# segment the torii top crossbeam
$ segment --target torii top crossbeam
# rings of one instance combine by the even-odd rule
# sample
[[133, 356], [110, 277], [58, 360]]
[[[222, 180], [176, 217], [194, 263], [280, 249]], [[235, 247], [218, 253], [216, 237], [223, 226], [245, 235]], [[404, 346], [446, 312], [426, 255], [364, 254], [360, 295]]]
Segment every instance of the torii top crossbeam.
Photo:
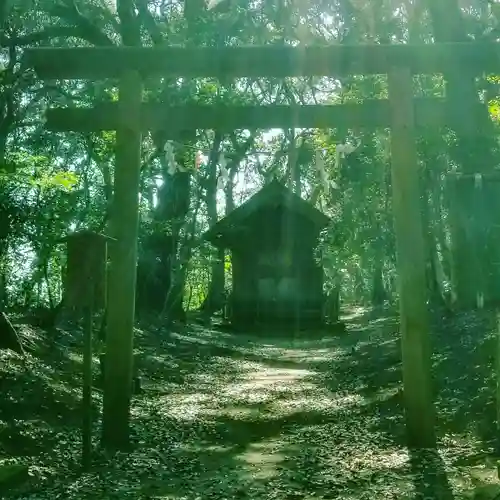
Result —
[[84, 48], [38, 48], [25, 50], [25, 64], [34, 69], [41, 79], [93, 79], [118, 77], [131, 70], [137, 71], [141, 76], [236, 77], [337, 76], [352, 74], [386, 74], [395, 66], [403, 65], [416, 74], [428, 74], [443, 73], [459, 65], [467, 69], [469, 75], [500, 71], [500, 43], [468, 43], [425, 44], [417, 45], [398, 44], [390, 45], [340, 45], [293, 47], [262, 46], [213, 48], [209, 47], [190, 48], [178, 47], [156, 48], [128, 47]]

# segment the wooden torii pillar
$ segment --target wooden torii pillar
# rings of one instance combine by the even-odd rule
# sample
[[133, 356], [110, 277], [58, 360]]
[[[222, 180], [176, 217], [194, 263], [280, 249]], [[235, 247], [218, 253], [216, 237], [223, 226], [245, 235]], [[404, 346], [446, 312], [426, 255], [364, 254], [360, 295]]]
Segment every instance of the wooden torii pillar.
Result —
[[[107, 304], [106, 361], [103, 413], [102, 444], [111, 449], [126, 449], [129, 445], [130, 404], [132, 389], [133, 359], [133, 334], [135, 314], [135, 300], [139, 206], [140, 166], [142, 133], [141, 135], [140, 117], [142, 98], [142, 79], [136, 71], [124, 70], [120, 75], [118, 106], [116, 120], [116, 163], [114, 181], [113, 201], [110, 220], [112, 242], [109, 246], [110, 266], [107, 283], [109, 300]], [[45, 79], [58, 78], [57, 71], [53, 74], [49, 69], [48, 74], [44, 75]], [[70, 131], [76, 127], [68, 120], [63, 130]], [[56, 48], [50, 57], [58, 57], [59, 52]], [[78, 78], [78, 74], [66, 76], [69, 78]], [[92, 130], [100, 130], [97, 126]]]
[[[419, 208], [418, 171], [415, 137], [415, 126], [441, 126], [447, 123], [447, 106], [444, 100], [413, 100], [412, 73], [442, 73], [448, 68], [465, 63], [471, 73], [494, 72], [500, 68], [500, 49], [498, 44], [460, 43], [462, 44], [395, 45], [299, 47], [155, 48], [120, 47], [114, 48], [51, 48], [26, 50], [24, 64], [33, 67], [41, 79], [120, 79], [120, 94], [118, 103], [99, 104], [92, 109], [52, 109], [47, 114], [47, 127], [60, 131], [82, 131], [117, 130], [115, 190], [112, 220], [112, 235], [118, 241], [110, 247], [111, 267], [109, 286], [107, 364], [103, 426], [104, 443], [116, 448], [128, 444], [137, 242], [138, 203], [141, 132], [157, 129], [172, 133], [205, 128], [223, 131], [241, 128], [289, 128], [290, 124], [300, 128], [329, 128], [341, 124], [347, 128], [391, 127], [393, 198], [400, 292], [403, 374], [408, 441], [411, 446], [435, 447], [434, 412], [431, 392], [429, 330], [422, 221]], [[374, 101], [362, 105], [289, 107], [285, 106], [250, 106], [228, 107], [194, 106], [173, 107], [141, 103], [141, 76], [237, 78], [241, 77], [342, 76], [350, 74], [389, 74], [389, 101]]]

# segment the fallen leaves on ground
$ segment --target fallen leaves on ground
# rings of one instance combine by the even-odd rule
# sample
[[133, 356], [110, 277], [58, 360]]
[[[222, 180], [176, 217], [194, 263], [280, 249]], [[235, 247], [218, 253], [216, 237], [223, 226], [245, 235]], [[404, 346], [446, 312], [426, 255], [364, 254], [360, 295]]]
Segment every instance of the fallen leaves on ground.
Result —
[[51, 336], [24, 326], [20, 328], [31, 350], [26, 362], [6, 351], [0, 352], [0, 382], [3, 396], [0, 402], [0, 463], [26, 467], [31, 480], [2, 493], [4, 498], [31, 500], [54, 499], [250, 499], [283, 500], [334, 499], [468, 498], [475, 485], [495, 482], [496, 466], [490, 455], [495, 434], [494, 375], [494, 315], [486, 313], [461, 315], [437, 322], [433, 327], [434, 367], [438, 396], [440, 452], [409, 452], [405, 446], [398, 331], [396, 316], [370, 317], [360, 310], [349, 319], [348, 333], [340, 337], [309, 332], [290, 338], [270, 332], [251, 335], [231, 334], [193, 327], [176, 334], [151, 325], [137, 331], [137, 346], [145, 392], [134, 398], [132, 410], [134, 451], [108, 455], [98, 447], [102, 394], [95, 390], [95, 451], [93, 471], [80, 473], [80, 410], [81, 334], [77, 329]]

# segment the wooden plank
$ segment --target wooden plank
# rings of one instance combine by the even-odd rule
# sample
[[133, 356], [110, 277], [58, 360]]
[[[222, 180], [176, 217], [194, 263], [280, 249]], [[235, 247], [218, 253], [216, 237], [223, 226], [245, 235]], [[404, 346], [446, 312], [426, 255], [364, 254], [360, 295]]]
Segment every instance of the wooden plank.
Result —
[[123, 449], [129, 445], [130, 402], [131, 398], [133, 365], [133, 349], [138, 228], [141, 154], [141, 132], [138, 125], [142, 95], [142, 86], [139, 74], [130, 71], [123, 79], [120, 85], [120, 108], [122, 119], [116, 135], [116, 162], [113, 203], [111, 217], [111, 232], [116, 241], [109, 244], [110, 265], [108, 291], [106, 346], [106, 363], [104, 388], [102, 442], [108, 449]]
[[[174, 134], [184, 131], [200, 129], [216, 129], [220, 131], [231, 131], [239, 129], [255, 129], [288, 128], [292, 125], [299, 128], [334, 128], [339, 126], [362, 129], [372, 129], [389, 127], [391, 123], [389, 100], [369, 100], [362, 104], [350, 103], [339, 105], [310, 105], [294, 107], [284, 105], [262, 106], [226, 106], [190, 105], [173, 107], [161, 104], [143, 104], [141, 111], [140, 127], [143, 132], [151, 130], [164, 130]], [[48, 128], [53, 131], [70, 131], [86, 132], [118, 129], [121, 119], [118, 103], [101, 103], [92, 108], [53, 108], [48, 110], [46, 116]], [[414, 100], [414, 114], [417, 127], [436, 127], [450, 125], [453, 116], [448, 110], [446, 100], [436, 98], [424, 98]]]
[[80, 309], [84, 306], [89, 305], [88, 301], [89, 297], [93, 297], [92, 306], [96, 309], [104, 309], [106, 305], [106, 283], [107, 261], [107, 242], [109, 238], [104, 235], [87, 230], [83, 230], [69, 234], [60, 240], [66, 242], [66, 270], [64, 284], [64, 299], [65, 307]]
[[179, 47], [153, 48], [125, 47], [35, 48], [25, 50], [23, 64], [34, 69], [40, 79], [94, 79], [117, 78], [132, 67], [143, 76], [202, 77], [257, 77], [316, 76], [343, 76], [351, 74], [385, 74], [395, 65], [405, 64], [414, 73], [442, 73], [457, 65], [464, 65], [472, 74], [500, 71], [500, 43], [459, 43], [409, 45], [403, 44], [381, 45], [338, 45], [291, 47], [276, 46], [204, 47], [189, 48]]
[[391, 122], [392, 181], [394, 224], [396, 237], [397, 265], [399, 283], [400, 315], [404, 394], [408, 439], [409, 446], [421, 448], [436, 447], [435, 427], [435, 417], [432, 397], [430, 368], [431, 364], [429, 337], [429, 322], [427, 306], [427, 291], [424, 242], [421, 211], [420, 184], [412, 99], [412, 77], [410, 69], [393, 69], [389, 74], [389, 93], [391, 108]]

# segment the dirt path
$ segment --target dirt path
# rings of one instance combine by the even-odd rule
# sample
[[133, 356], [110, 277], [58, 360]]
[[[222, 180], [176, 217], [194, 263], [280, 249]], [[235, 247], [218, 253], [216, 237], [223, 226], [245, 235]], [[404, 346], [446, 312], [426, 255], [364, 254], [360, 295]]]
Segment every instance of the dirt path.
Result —
[[[482, 446], [473, 438], [444, 436], [441, 453], [410, 454], [404, 445], [404, 426], [401, 393], [401, 379], [396, 317], [372, 321], [354, 316], [350, 319], [349, 334], [343, 337], [291, 341], [277, 338], [236, 337], [219, 333], [199, 331], [179, 340], [198, 343], [201, 369], [188, 373], [178, 391], [169, 391], [155, 402], [156, 411], [164, 416], [166, 437], [176, 425], [178, 441], [170, 435], [164, 456], [175, 463], [173, 477], [170, 465], [165, 471], [166, 477], [152, 481], [149, 486], [156, 495], [180, 495], [184, 498], [236, 498], [236, 492], [249, 498], [357, 498], [383, 499], [398, 498], [458, 498], [472, 485], [470, 471], [454, 466], [458, 456], [469, 456]], [[478, 475], [491, 480], [494, 472], [491, 467]]]
[[[404, 445], [404, 426], [401, 396], [400, 365], [396, 318], [390, 316], [379, 320], [353, 315], [349, 320], [349, 331], [346, 336], [289, 340], [273, 336], [237, 336], [209, 330], [195, 329], [169, 336], [156, 333], [139, 335], [139, 347], [146, 384], [145, 394], [135, 399], [133, 407], [135, 452], [111, 457], [97, 456], [95, 472], [81, 476], [63, 470], [68, 467], [57, 458], [78, 446], [78, 436], [66, 429], [56, 429], [60, 439], [53, 448], [37, 457], [41, 470], [55, 469], [36, 496], [17, 496], [26, 500], [46, 498], [153, 499], [328, 499], [464, 498], [476, 479], [492, 481], [495, 470], [485, 457], [486, 443], [468, 427], [451, 426], [453, 419], [440, 427], [441, 453], [410, 454]], [[452, 416], [464, 405], [464, 396], [449, 388], [458, 387], [447, 378], [448, 392], [438, 402], [438, 407]], [[441, 374], [458, 363], [448, 361], [459, 353], [446, 343], [446, 349], [437, 350], [436, 362]], [[463, 336], [456, 349], [467, 347]], [[489, 385], [478, 378], [480, 388]], [[478, 407], [485, 407], [485, 401], [477, 401]], [[76, 457], [67, 459], [73, 466]]]

